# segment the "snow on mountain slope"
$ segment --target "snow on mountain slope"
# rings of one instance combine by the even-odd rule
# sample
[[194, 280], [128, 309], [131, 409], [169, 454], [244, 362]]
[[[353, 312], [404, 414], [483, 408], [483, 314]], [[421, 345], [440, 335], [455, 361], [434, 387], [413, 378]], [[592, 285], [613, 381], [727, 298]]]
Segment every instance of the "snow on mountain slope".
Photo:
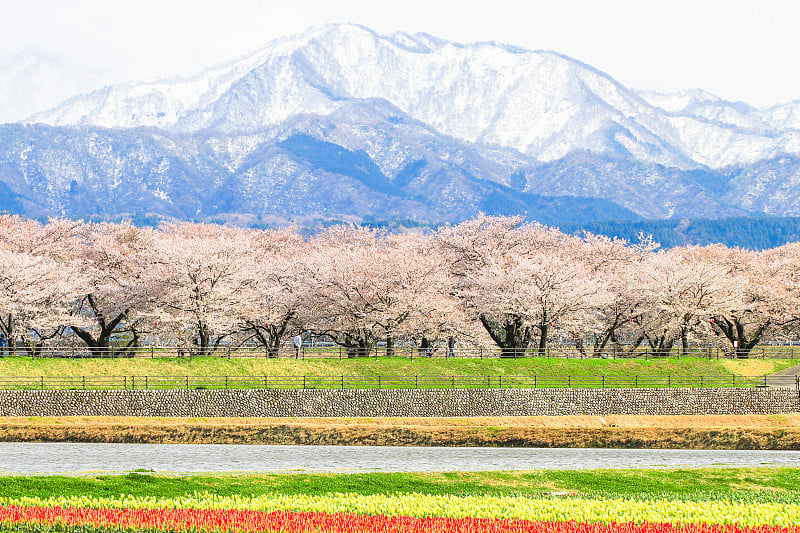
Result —
[[767, 132], [770, 128], [760, 115], [760, 111], [742, 102], [730, 102], [700, 89], [693, 89], [670, 93], [661, 93], [653, 91], [638, 91], [639, 95], [648, 102], [672, 114], [694, 118], [713, 123], [747, 129], [756, 130], [763, 133]]
[[667, 127], [658, 111], [609, 77], [577, 61], [549, 52], [530, 52], [489, 43], [462, 46], [425, 35], [395, 34], [386, 38], [356, 25], [332, 25], [313, 29], [301, 35], [276, 41], [250, 56], [208, 70], [194, 77], [112, 87], [73, 99], [52, 110], [34, 115], [29, 121], [57, 125], [93, 125], [107, 127], [158, 127], [186, 133], [205, 129], [220, 134], [252, 132], [275, 125], [298, 113], [330, 113], [348, 99], [382, 98], [442, 132], [463, 140], [510, 147], [542, 160], [552, 160], [576, 150], [620, 151], [644, 160], [683, 167], [693, 165], [676, 148], [665, 143], [648, 128], [652, 123]]
[[[511, 148], [541, 161], [553, 161], [575, 152], [586, 151], [632, 157], [640, 161], [682, 168], [704, 165], [715, 168], [736, 164], [747, 164], [785, 152], [800, 153], [800, 143], [794, 131], [772, 131], [761, 124], [766, 120], [746, 106], [722, 102], [704, 93], [688, 94], [678, 98], [642, 97], [591, 66], [553, 52], [530, 51], [493, 43], [457, 44], [423, 34], [396, 33], [385, 37], [356, 24], [335, 24], [311, 29], [300, 35], [277, 40], [251, 55], [205, 71], [193, 77], [118, 86], [77, 97], [52, 110], [34, 115], [29, 121], [57, 125], [91, 125], [107, 127], [156, 127], [186, 134], [202, 131], [218, 135], [248, 134], [271, 128], [300, 113], [331, 114], [350, 100], [382, 99], [446, 135], [475, 144]], [[796, 109], [774, 111], [787, 124], [797, 123]]]
[[791, 102], [774, 106], [762, 111], [760, 114], [776, 131], [795, 130], [800, 130], [800, 100], [796, 100]]
[[715, 168], [740, 164], [749, 164], [776, 157], [785, 153], [800, 154], [800, 101], [793, 102], [761, 110], [742, 102], [730, 102], [699, 89], [671, 93], [660, 93], [649, 91], [639, 91], [642, 98], [671, 114], [668, 119], [674, 133], [667, 138], [681, 146], [685, 154], [693, 160]]

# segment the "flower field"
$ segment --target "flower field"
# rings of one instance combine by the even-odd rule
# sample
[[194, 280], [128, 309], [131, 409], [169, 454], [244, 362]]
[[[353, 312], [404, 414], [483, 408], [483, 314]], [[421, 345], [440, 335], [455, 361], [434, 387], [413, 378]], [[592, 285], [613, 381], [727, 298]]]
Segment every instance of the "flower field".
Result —
[[481, 533], [485, 532], [562, 533], [800, 533], [800, 504], [773, 502], [764, 503], [723, 500], [688, 501], [665, 499], [610, 499], [509, 496], [465, 496], [417, 494], [369, 495], [342, 493], [319, 495], [287, 495], [277, 493], [250, 497], [238, 496], [224, 497], [206, 493], [178, 498], [126, 497], [0, 498], [0, 530], [25, 532], [44, 531], [94, 532], [121, 531], [261, 531], [291, 533], [370, 533], [379, 532], [418, 533]]

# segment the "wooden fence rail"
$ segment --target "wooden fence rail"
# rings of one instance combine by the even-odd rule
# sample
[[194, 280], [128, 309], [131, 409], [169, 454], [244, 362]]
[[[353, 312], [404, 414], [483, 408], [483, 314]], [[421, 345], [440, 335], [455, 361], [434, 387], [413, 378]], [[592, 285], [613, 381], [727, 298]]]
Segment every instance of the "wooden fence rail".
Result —
[[[291, 376], [189, 376], [129, 375], [125, 376], [44, 376], [26, 377], [0, 376], [0, 390], [133, 390], [184, 389], [191, 390], [214, 389], [277, 389], [282, 390], [305, 389], [451, 389], [538, 388], [744, 388], [765, 387], [771, 385], [769, 376], [752, 377], [711, 375], [707, 376], [650, 376], [646, 375], [628, 376], [581, 375], [575, 376], [524, 375], [446, 376], [412, 375], [360, 376], [356, 375], [326, 376], [313, 375]], [[800, 390], [800, 376], [784, 377], [781, 385]]]
[[446, 345], [435, 345], [426, 349], [404, 346], [390, 349], [380, 346], [358, 352], [338, 346], [304, 346], [298, 351], [292, 346], [283, 346], [276, 351], [271, 351], [262, 347], [244, 346], [224, 346], [203, 350], [197, 347], [156, 346], [92, 348], [81, 346], [46, 346], [35, 348], [18, 345], [14, 347], [0, 348], [0, 357], [71, 358], [188, 358], [205, 357], [228, 358], [335, 359], [397, 357], [413, 359], [426, 358], [445, 358], [449, 357], [477, 359], [507, 358], [630, 359], [659, 359], [689, 357], [711, 359], [741, 358], [762, 359], [800, 359], [800, 347], [780, 346], [759, 347], [748, 352], [733, 352], [711, 347], [694, 347], [684, 351], [677, 347], [667, 352], [655, 352], [650, 349], [623, 347], [596, 352], [579, 350], [573, 346], [555, 345], [542, 351], [535, 349], [515, 350], [472, 346], [455, 348], [451, 354]]

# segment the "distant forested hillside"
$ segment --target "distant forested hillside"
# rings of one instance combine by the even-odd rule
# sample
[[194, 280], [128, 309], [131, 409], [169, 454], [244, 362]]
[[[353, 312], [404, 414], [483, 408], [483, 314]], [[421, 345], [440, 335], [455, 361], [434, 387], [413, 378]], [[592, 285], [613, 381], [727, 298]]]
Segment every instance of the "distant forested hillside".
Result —
[[690, 244], [704, 245], [715, 243], [721, 243], [731, 247], [740, 247], [753, 250], [760, 250], [780, 246], [789, 242], [800, 241], [800, 217], [734, 217], [719, 219], [672, 219], [629, 222], [619, 221], [592, 222], [587, 224], [561, 224], [559, 229], [569, 234], [575, 234], [584, 231], [621, 238], [636, 242], [639, 234], [652, 235], [654, 241], [666, 248]]

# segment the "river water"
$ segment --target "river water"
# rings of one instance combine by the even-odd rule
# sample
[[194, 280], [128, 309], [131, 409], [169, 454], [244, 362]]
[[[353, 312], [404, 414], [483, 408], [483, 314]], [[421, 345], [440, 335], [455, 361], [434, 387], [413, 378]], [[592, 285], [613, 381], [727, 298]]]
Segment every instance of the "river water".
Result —
[[139, 469], [166, 472], [405, 472], [561, 469], [785, 466], [800, 466], [800, 451], [702, 450], [574, 449], [443, 447], [333, 446], [231, 445], [34, 443], [0, 443], [0, 474], [114, 472], [127, 472]]

